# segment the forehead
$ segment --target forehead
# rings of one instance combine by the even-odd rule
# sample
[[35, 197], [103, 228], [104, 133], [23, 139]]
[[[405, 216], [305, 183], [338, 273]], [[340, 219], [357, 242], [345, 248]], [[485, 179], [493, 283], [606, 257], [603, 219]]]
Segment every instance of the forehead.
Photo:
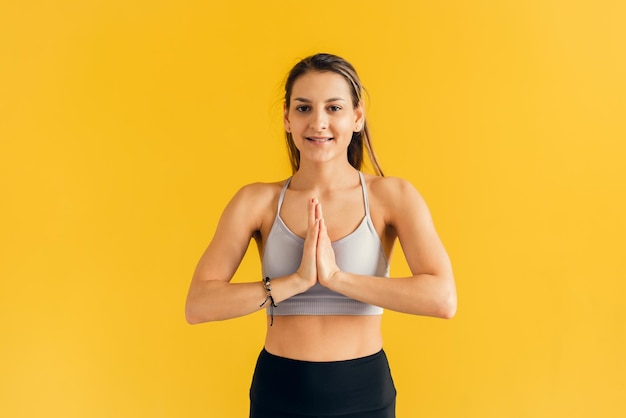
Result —
[[351, 92], [348, 83], [343, 76], [333, 72], [325, 72], [309, 71], [297, 79], [293, 84], [291, 98], [299, 97], [306, 98], [310, 100], [325, 100], [331, 97], [341, 98], [347, 101], [351, 99]]

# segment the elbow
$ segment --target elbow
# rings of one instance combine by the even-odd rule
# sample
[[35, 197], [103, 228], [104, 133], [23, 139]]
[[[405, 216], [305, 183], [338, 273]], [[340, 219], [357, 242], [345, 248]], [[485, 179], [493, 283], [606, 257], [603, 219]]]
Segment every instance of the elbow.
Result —
[[439, 314], [438, 316], [443, 319], [452, 319], [456, 314], [457, 308], [457, 304], [456, 295], [449, 297], [446, 301], [441, 304]]
[[189, 292], [186, 300], [184, 313], [186, 322], [191, 325], [200, 324], [216, 320], [215, 313], [211, 308], [211, 304], [197, 291], [192, 288]]
[[442, 287], [433, 301], [432, 310], [433, 308], [432, 316], [443, 319], [451, 319], [456, 315], [457, 309], [457, 296], [456, 287], [452, 278], [447, 285]]
[[186, 310], [185, 315], [186, 322], [191, 325], [193, 325], [200, 324], [217, 320], [217, 319], [213, 318]]
[[196, 309], [194, 309], [194, 305], [192, 300], [191, 293], [187, 294], [187, 299], [185, 303], [185, 308], [184, 312], [185, 316], [185, 319], [188, 324], [193, 325], [200, 323], [201, 321], [198, 314]]
[[228, 318], [221, 309], [224, 307], [219, 304], [213, 303], [211, 299], [207, 297], [206, 292], [203, 296], [201, 292], [190, 290], [185, 303], [185, 319], [188, 324], [193, 325], [223, 320]]
[[454, 288], [444, 294], [438, 305], [438, 314], [437, 316], [443, 319], [452, 319], [456, 315], [457, 309], [457, 296], [456, 291]]
[[185, 318], [187, 323], [191, 325], [195, 325], [203, 322], [196, 313], [195, 313], [188, 307], [186, 307], [185, 312]]
[[207, 314], [201, 310], [191, 302], [187, 301], [185, 308], [185, 318], [187, 323], [191, 325], [201, 324], [202, 323], [209, 322], [211, 319], [207, 317]]
[[216, 321], [221, 320], [225, 318], [219, 316], [214, 310], [208, 309], [206, 305], [203, 305], [191, 303], [188, 302], [185, 307], [185, 319], [188, 324], [193, 325]]

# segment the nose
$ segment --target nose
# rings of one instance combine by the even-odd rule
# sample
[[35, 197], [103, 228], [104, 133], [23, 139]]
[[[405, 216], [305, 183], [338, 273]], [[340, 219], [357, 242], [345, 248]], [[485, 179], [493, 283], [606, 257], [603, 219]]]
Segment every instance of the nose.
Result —
[[324, 111], [318, 110], [311, 113], [310, 128], [316, 132], [320, 132], [327, 128], [328, 128], [328, 120], [327, 116]]

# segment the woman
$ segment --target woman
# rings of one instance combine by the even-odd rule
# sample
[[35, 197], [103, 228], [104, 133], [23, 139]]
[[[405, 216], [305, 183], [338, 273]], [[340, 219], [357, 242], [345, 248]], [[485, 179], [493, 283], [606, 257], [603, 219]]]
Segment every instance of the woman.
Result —
[[[354, 68], [342, 58], [327, 54], [318, 54], [301, 60], [291, 71], [285, 85], [284, 123], [294, 175], [285, 181], [269, 184], [253, 184], [242, 187], [225, 208], [213, 239], [199, 262], [190, 287], [186, 308], [187, 321], [194, 324], [243, 316], [265, 307], [268, 313], [265, 346], [259, 357], [250, 391], [250, 418], [323, 417], [395, 418], [395, 390], [384, 351], [381, 330], [382, 309], [450, 319], [456, 311], [456, 291], [450, 261], [433, 225], [427, 206], [416, 190], [407, 181], [383, 176], [372, 150], [365, 115], [361, 84]], [[247, 283], [230, 283], [253, 236], [262, 254], [263, 280]], [[412, 276], [399, 279], [388, 279], [389, 261], [396, 237], [402, 245]], [[366, 175], [360, 172], [365, 147], [378, 175]]]

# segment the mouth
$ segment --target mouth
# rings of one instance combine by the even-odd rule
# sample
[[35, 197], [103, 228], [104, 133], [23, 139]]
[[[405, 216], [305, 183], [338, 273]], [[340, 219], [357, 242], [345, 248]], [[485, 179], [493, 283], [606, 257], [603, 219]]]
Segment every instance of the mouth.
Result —
[[306, 137], [307, 140], [312, 142], [321, 143], [328, 142], [334, 139], [335, 138], [329, 137]]

